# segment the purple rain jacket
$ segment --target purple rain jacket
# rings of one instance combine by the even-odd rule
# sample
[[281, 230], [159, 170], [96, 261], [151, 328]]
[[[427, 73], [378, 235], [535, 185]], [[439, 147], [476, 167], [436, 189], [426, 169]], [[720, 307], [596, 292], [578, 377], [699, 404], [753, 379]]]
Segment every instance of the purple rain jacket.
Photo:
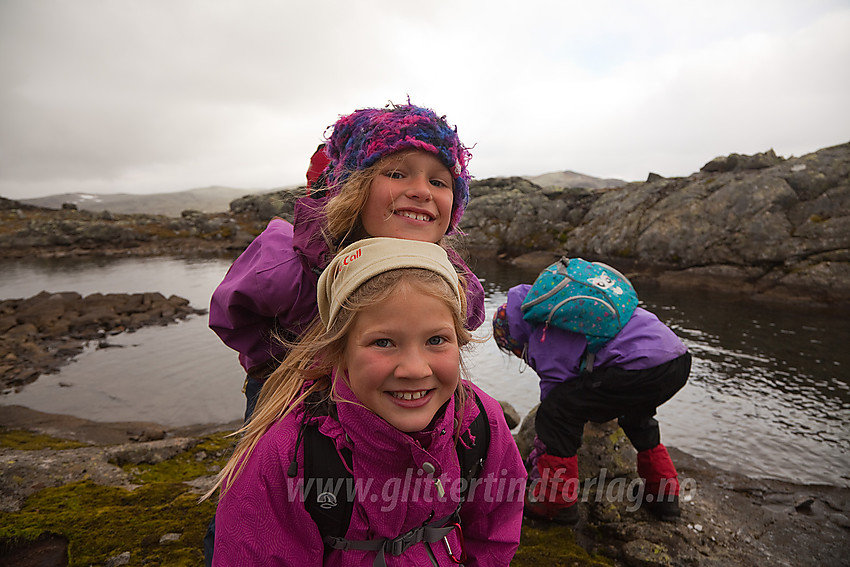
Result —
[[[533, 325], [522, 318], [521, 305], [532, 286], [523, 283], [510, 289], [507, 296], [506, 316], [511, 337], [521, 343], [527, 343], [526, 360], [530, 367], [537, 373], [540, 380], [541, 400], [558, 384], [579, 377], [581, 361], [587, 344], [582, 335], [550, 326], [543, 337], [543, 327]], [[627, 370], [639, 370], [651, 368], [672, 360], [686, 353], [688, 349], [677, 336], [652, 313], [638, 307], [629, 321], [612, 340], [607, 343], [595, 356], [594, 367], [608, 367], [613, 366]]]
[[[248, 374], [253, 369], [264, 370], [272, 359], [279, 359], [284, 353], [284, 348], [271, 338], [273, 331], [300, 336], [318, 314], [316, 299], [318, 275], [333, 257], [320, 233], [324, 219], [322, 211], [328, 197], [318, 199], [303, 197], [295, 201], [295, 226], [276, 217], [234, 262], [212, 296], [209, 313], [209, 326], [224, 343], [239, 353], [239, 361]], [[467, 328], [474, 331], [485, 319], [483, 286], [455, 251], [448, 251], [450, 260], [465, 274], [468, 283], [467, 298]]]
[[[338, 450], [344, 447], [351, 448], [354, 482], [358, 490], [346, 539], [355, 540], [396, 537], [435, 518], [449, 516], [457, 507], [458, 482], [461, 476], [453, 434], [454, 398], [428, 429], [412, 434], [403, 433], [358, 403], [337, 403], [338, 417], [316, 416], [320, 432], [332, 438]], [[214, 567], [261, 565], [308, 567], [327, 566], [372, 566], [377, 551], [325, 550], [319, 530], [299, 498], [304, 481], [303, 444], [296, 449], [296, 440], [303, 417], [303, 406], [272, 425], [261, 438], [239, 477], [220, 499], [216, 513]], [[526, 472], [499, 403], [475, 386], [471, 386], [482, 400], [492, 432], [483, 468], [460, 511], [460, 523], [468, 556], [466, 567], [506, 567], [510, 562], [520, 542]], [[440, 567], [453, 565], [444, 541], [428, 544], [417, 542], [399, 556], [385, 555], [387, 567], [431, 565], [425, 545], [430, 545]], [[477, 404], [468, 399], [459, 429], [465, 433], [479, 412]], [[453, 553], [460, 556], [460, 543], [456, 528], [447, 537]], [[345, 400], [357, 400], [349, 388], [340, 380], [337, 390]], [[294, 456], [298, 462], [298, 476], [290, 478], [287, 473]], [[446, 496], [438, 498], [433, 479], [440, 479]], [[429, 462], [437, 469], [430, 476], [423, 472]]]

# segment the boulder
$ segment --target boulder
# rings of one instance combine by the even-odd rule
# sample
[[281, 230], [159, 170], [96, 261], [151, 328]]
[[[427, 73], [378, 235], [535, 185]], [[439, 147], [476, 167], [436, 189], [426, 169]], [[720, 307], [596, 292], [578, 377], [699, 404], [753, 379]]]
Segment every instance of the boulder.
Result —
[[785, 160], [775, 154], [774, 150], [770, 149], [769, 151], [752, 155], [742, 155], [734, 153], [727, 156], [718, 157], [709, 162], [702, 167], [700, 171], [709, 172], [723, 172], [747, 170], [764, 169], [781, 163]]
[[850, 305], [850, 151], [850, 142], [796, 158], [783, 159], [771, 151], [749, 156], [735, 154], [714, 160], [687, 178], [666, 178], [651, 174], [646, 181], [605, 189], [544, 189], [523, 178], [495, 178], [471, 183], [471, 199], [460, 227], [467, 233], [466, 244], [471, 254], [517, 258], [527, 262], [533, 252], [548, 252], [548, 258], [535, 258], [536, 268], [544, 267], [550, 259], [561, 255], [604, 261], [625, 272], [663, 285], [721, 290], [748, 295], [755, 299]]
[[460, 229], [467, 233], [465, 245], [475, 253], [490, 256], [502, 255], [515, 256], [534, 250], [554, 250], [560, 248], [569, 232], [581, 221], [596, 196], [591, 190], [579, 188], [543, 188], [523, 178], [514, 177], [510, 178], [492, 178], [470, 183], [470, 202], [460, 224]]

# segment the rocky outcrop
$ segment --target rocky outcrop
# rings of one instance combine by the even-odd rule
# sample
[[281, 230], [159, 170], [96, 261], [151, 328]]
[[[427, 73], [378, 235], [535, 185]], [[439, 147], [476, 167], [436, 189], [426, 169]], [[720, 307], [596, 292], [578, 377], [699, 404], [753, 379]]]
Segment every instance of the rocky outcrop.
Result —
[[108, 336], [127, 331], [133, 331], [148, 325], [165, 325], [176, 320], [206, 312], [191, 307], [188, 300], [177, 296], [165, 297], [161, 293], [106, 294], [95, 293], [84, 297], [75, 292], [48, 293], [42, 292], [27, 299], [8, 299], [0, 301], [0, 389], [19, 388], [35, 380], [39, 375], [54, 371], [81, 352], [87, 342], [97, 340], [100, 348], [108, 347]]
[[780, 156], [779, 158], [772, 149], [767, 152], [757, 154], [749, 156], [734, 153], [727, 156], [718, 157], [706, 164], [701, 170], [705, 172], [721, 172], [740, 171], [764, 169], [772, 166], [781, 164], [784, 160]]
[[263, 224], [263, 229], [267, 221], [274, 217], [280, 217], [292, 223], [294, 216], [294, 206], [296, 199], [305, 193], [300, 189], [284, 189], [278, 191], [256, 195], [248, 195], [235, 200], [230, 203], [230, 212], [236, 215], [244, 214], [256, 219]]
[[145, 256], [166, 255], [188, 255], [213, 254], [237, 246], [245, 247], [259, 231], [253, 218], [243, 215], [221, 214], [208, 214], [187, 210], [178, 218], [156, 215], [114, 214], [108, 211], [93, 212], [67, 207], [57, 210], [31, 206], [0, 198], [0, 258], [85, 256], [92, 255], [108, 256], [131, 255]]
[[[495, 178], [472, 182], [470, 202], [460, 226], [466, 234], [463, 247], [474, 255], [526, 261], [529, 266], [541, 268], [561, 254], [605, 261], [637, 278], [663, 285], [735, 291], [756, 298], [850, 306], [850, 146], [850, 142], [800, 157], [785, 159], [771, 151], [750, 156], [733, 154], [711, 160], [700, 171], [687, 177], [668, 179], [652, 173], [647, 181], [606, 188], [541, 187], [521, 177]], [[244, 249], [275, 215], [292, 221], [294, 200], [305, 191], [302, 187], [240, 198], [231, 203], [231, 212], [212, 215], [185, 210], [180, 218], [146, 215], [118, 215], [69, 209], [57, 210], [37, 209], [0, 198], [0, 257], [53, 256], [84, 254], [187, 255], [234, 253]]]
[[701, 171], [685, 178], [666, 179], [655, 175], [649, 181], [606, 190], [546, 190], [518, 178], [476, 181], [471, 188], [472, 198], [461, 226], [468, 234], [468, 249], [475, 254], [495, 254], [510, 257], [545, 249], [556, 255], [579, 256], [595, 260], [602, 260], [662, 284], [732, 290], [761, 298], [793, 299], [838, 304], [850, 304], [850, 142], [797, 158], [783, 159], [770, 152], [753, 156], [732, 155], [710, 161]]
[[470, 202], [460, 226], [466, 234], [465, 246], [476, 254], [513, 257], [529, 252], [540, 250], [556, 251], [562, 248], [567, 235], [579, 226], [601, 194], [594, 190], [578, 188], [542, 188], [523, 178], [511, 177], [507, 178], [494, 178], [473, 182], [470, 187]]

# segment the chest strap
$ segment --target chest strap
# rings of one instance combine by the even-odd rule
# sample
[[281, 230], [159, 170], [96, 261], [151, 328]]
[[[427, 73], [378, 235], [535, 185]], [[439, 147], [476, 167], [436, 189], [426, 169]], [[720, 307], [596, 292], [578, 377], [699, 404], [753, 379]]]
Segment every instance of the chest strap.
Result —
[[[447, 517], [437, 520], [429, 524], [415, 528], [393, 539], [385, 538], [370, 540], [353, 540], [337, 537], [327, 536], [323, 538], [324, 543], [333, 549], [342, 550], [379, 551], [373, 562], [373, 567], [386, 567], [385, 553], [396, 557], [400, 555], [413, 545], [421, 542], [434, 543], [446, 538], [451, 531], [460, 526], [456, 523], [457, 515], [457, 510]], [[444, 527], [435, 527], [437, 524]]]

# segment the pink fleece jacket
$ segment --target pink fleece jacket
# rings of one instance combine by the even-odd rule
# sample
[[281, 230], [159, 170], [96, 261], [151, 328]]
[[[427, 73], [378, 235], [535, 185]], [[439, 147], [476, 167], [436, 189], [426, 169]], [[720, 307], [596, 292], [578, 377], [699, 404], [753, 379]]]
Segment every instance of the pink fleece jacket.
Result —
[[[453, 434], [454, 399], [450, 401], [428, 430], [412, 434], [402, 433], [358, 403], [337, 403], [338, 420], [330, 416], [315, 417], [321, 432], [333, 439], [339, 451], [343, 446], [352, 450], [354, 483], [359, 489], [346, 539], [394, 538], [430, 520], [450, 515], [457, 507], [457, 489], [461, 476]], [[261, 439], [240, 476], [220, 500], [217, 511], [214, 566], [271, 565], [301, 567], [328, 566], [371, 566], [377, 551], [326, 550], [317, 527], [301, 501], [299, 486], [303, 486], [303, 446], [296, 451], [296, 439], [304, 412], [299, 408], [271, 427]], [[508, 566], [519, 544], [526, 472], [498, 402], [476, 387], [471, 386], [482, 400], [491, 430], [491, 438], [483, 470], [459, 513], [468, 558], [466, 567]], [[443, 541], [429, 544], [417, 542], [399, 556], [385, 555], [387, 567], [432, 565], [426, 545], [430, 546], [440, 567], [454, 565]], [[479, 411], [474, 401], [466, 402], [460, 428], [465, 433]], [[454, 553], [458, 554], [460, 543], [456, 529], [447, 536]], [[286, 475], [294, 456], [298, 461], [298, 475], [292, 479]], [[353, 394], [342, 382], [339, 388], [344, 399], [357, 402]], [[439, 499], [433, 479], [439, 479], [445, 489], [445, 497]], [[424, 472], [434, 466], [431, 476]]]

